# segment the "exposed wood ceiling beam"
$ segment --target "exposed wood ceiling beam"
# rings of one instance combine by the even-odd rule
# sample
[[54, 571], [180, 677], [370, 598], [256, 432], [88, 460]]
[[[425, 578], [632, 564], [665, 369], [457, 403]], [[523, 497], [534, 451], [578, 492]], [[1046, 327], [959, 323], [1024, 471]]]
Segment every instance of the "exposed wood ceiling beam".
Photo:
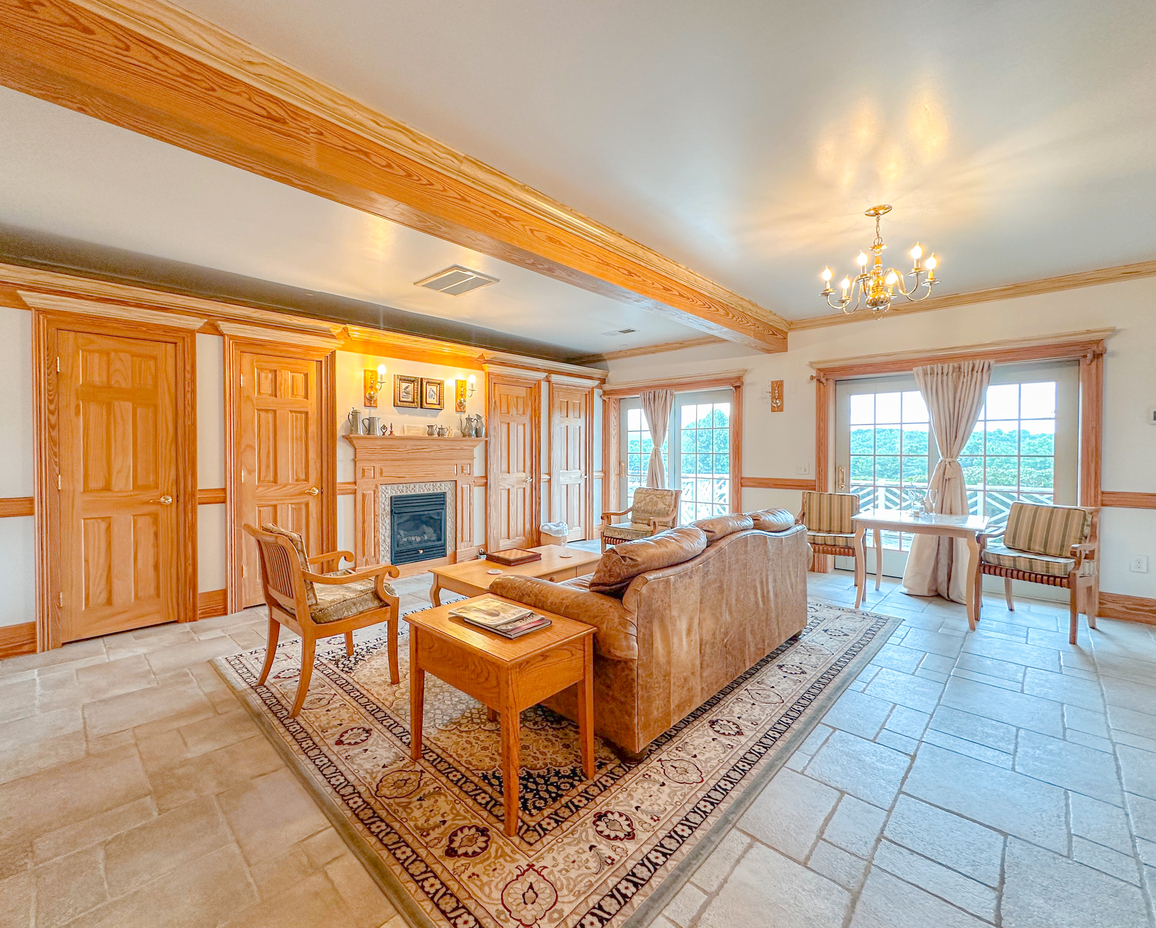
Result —
[[205, 22], [155, 0], [0, 0], [0, 83], [63, 106], [595, 292], [654, 310], [705, 333], [767, 351], [785, 351], [788, 322], [779, 316], [491, 168], [357, 102]]
[[572, 358], [572, 362], [578, 364], [590, 364], [680, 350], [720, 343], [720, 339], [710, 336], [704, 337], [610, 351]]

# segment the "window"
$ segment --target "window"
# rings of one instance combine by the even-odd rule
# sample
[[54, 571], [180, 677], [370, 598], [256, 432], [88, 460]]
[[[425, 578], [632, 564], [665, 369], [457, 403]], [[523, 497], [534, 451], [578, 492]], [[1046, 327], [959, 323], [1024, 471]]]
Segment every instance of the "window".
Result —
[[[970, 513], [989, 516], [998, 525], [1004, 524], [1012, 502], [1019, 500], [1049, 505], [1055, 502], [1057, 381], [1050, 380], [992, 385], [988, 387], [984, 406], [976, 426], [959, 459], [965, 473]], [[1069, 496], [1064, 502], [1075, 503]]]
[[[625, 470], [626, 493], [622, 505], [625, 509], [635, 490], [646, 483], [650, 455], [653, 448], [653, 441], [638, 398], [623, 399], [621, 408], [625, 426], [624, 433], [625, 447]], [[668, 467], [668, 449], [669, 439], [663, 443], [662, 452], [664, 469]]]
[[[667, 436], [661, 449], [668, 486], [681, 488], [679, 522], [684, 524], [699, 519], [727, 513], [732, 509], [732, 489], [731, 466], [732, 390], [725, 389], [676, 394]], [[623, 478], [621, 504], [625, 508], [637, 487], [645, 485], [653, 441], [637, 396], [621, 400]], [[678, 448], [678, 453], [672, 457], [669, 452], [670, 447]]]
[[701, 395], [676, 396], [675, 414], [679, 427], [680, 458], [676, 484], [673, 474], [670, 483], [681, 487], [680, 508], [680, 522], [684, 523], [727, 513], [731, 508], [730, 437], [731, 402], [718, 398], [713, 402]]
[[[994, 526], [1003, 526], [1012, 502], [1018, 499], [1038, 503], [1075, 505], [1078, 449], [1078, 364], [1074, 361], [996, 366], [979, 419], [960, 456], [971, 513], [989, 516]], [[929, 416], [912, 374], [883, 377], [839, 382], [836, 388], [836, 490], [858, 494], [862, 508], [910, 509], [920, 505], [940, 455], [930, 432]], [[901, 575], [911, 536], [884, 532], [884, 571], [891, 575]]]
[[[926, 494], [931, 466], [929, 420], [927, 408], [918, 390], [888, 390], [884, 392], [852, 394], [849, 398], [850, 432], [850, 491], [859, 495], [862, 508], [908, 509], [918, 505]], [[892, 534], [887, 546], [907, 550], [911, 536]]]

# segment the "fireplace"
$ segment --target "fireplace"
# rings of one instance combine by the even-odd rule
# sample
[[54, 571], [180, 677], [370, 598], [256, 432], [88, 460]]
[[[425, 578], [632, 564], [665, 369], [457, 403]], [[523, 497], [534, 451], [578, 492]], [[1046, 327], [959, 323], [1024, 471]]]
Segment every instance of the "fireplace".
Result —
[[398, 565], [445, 557], [447, 553], [446, 532], [447, 499], [445, 492], [413, 493], [391, 496], [389, 500], [390, 516], [390, 557], [393, 564]]

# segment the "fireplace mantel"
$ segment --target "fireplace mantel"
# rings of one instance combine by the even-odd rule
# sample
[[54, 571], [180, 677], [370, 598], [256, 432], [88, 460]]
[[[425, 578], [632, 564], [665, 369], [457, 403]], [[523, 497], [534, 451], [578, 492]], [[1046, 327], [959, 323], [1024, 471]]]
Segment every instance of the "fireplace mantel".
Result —
[[345, 439], [354, 447], [355, 499], [355, 558], [358, 566], [378, 563], [381, 549], [380, 536], [378, 486], [395, 484], [453, 482], [456, 486], [456, 530], [448, 558], [416, 563], [408, 573], [475, 556], [473, 487], [479, 482], [474, 473], [475, 449], [487, 439], [414, 436], [386, 436], [346, 435]]

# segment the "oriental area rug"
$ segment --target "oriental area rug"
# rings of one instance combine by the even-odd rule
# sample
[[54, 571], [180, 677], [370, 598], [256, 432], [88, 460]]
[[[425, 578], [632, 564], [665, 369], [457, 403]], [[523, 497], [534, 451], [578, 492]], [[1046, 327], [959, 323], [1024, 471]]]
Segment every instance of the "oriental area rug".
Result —
[[602, 928], [646, 924], [667, 902], [898, 625], [898, 619], [811, 602], [807, 628], [796, 641], [788, 641], [657, 740], [639, 763], [624, 762], [602, 741], [596, 743], [596, 778], [583, 778], [577, 727], [541, 705], [522, 713], [521, 821], [515, 838], [504, 835], [499, 726], [477, 702], [430, 675], [426, 677], [424, 758], [411, 762], [407, 637], [401, 637], [401, 684], [390, 686], [385, 636], [366, 641], [347, 658], [342, 643], [319, 654], [303, 710], [296, 719], [288, 718], [298, 680], [299, 643], [282, 644], [266, 686], [256, 686], [265, 649], [217, 659], [217, 668], [250, 709], [269, 738], [290, 759], [326, 813], [411, 924], [456, 928]]

